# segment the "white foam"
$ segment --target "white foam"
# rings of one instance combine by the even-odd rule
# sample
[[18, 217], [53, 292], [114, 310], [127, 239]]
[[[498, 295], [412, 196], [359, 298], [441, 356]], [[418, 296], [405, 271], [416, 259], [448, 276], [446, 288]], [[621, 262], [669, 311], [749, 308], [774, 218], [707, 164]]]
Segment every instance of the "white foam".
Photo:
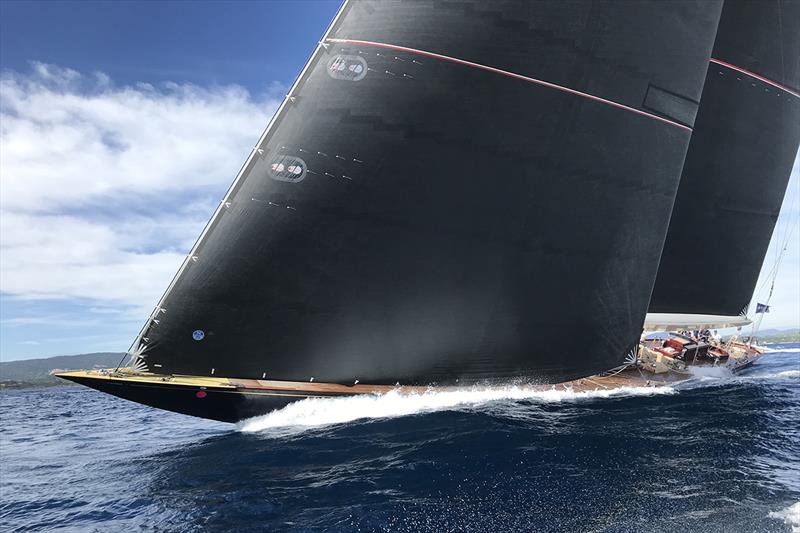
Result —
[[688, 366], [688, 370], [692, 377], [701, 378], [730, 378], [734, 376], [734, 373], [728, 368], [724, 366]]
[[800, 348], [783, 348], [777, 347], [779, 348], [775, 348], [771, 351], [778, 353], [800, 353]]
[[784, 524], [791, 526], [793, 533], [800, 533], [800, 502], [798, 502], [780, 511], [769, 513], [769, 517], [783, 520]]
[[570, 390], [536, 390], [522, 385], [498, 388], [476, 388], [442, 391], [429, 391], [422, 394], [411, 394], [393, 390], [384, 394], [361, 395], [341, 398], [316, 398], [299, 401], [266, 415], [252, 418], [238, 423], [239, 430], [245, 432], [257, 432], [275, 428], [296, 427], [315, 427], [349, 422], [360, 419], [371, 419], [397, 417], [435, 411], [469, 408], [489, 402], [504, 400], [530, 400], [546, 403], [565, 402], [624, 396], [648, 396], [677, 393], [672, 387], [622, 387], [613, 389], [577, 392]]
[[760, 373], [751, 373], [744, 375], [738, 375], [734, 378], [738, 381], [741, 381], [777, 379], [795, 379], [800, 378], [800, 370], [785, 370], [787, 371]]

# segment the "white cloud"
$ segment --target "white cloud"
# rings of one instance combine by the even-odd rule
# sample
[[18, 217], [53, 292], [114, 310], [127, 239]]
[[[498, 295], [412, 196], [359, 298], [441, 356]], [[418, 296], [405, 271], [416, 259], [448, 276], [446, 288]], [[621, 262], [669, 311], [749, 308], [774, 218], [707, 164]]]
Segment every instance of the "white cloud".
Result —
[[35, 62], [29, 75], [7, 72], [0, 75], [0, 210], [0, 280], [3, 292], [18, 298], [80, 298], [102, 304], [133, 306], [145, 314], [154, 305], [279, 103], [268, 97], [254, 98], [243, 87], [229, 86], [208, 88], [170, 83], [158, 88], [143, 82], [132, 87], [116, 87], [105, 73], [85, 74]]

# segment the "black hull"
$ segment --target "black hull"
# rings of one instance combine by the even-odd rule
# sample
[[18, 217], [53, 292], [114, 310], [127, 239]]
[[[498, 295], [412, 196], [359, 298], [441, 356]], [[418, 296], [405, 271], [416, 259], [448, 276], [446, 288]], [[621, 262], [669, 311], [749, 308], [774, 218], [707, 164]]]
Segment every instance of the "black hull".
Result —
[[224, 388], [202, 387], [187, 385], [138, 383], [125, 380], [99, 379], [88, 376], [63, 375], [59, 377], [117, 397], [152, 407], [191, 416], [229, 423], [235, 423], [248, 418], [259, 416], [284, 407], [290, 403], [311, 397], [342, 396], [338, 395], [291, 393], [280, 391], [260, 391], [228, 390]]
[[[75, 371], [56, 374], [61, 378], [128, 400], [161, 409], [187, 415], [229, 423], [237, 423], [249, 418], [264, 415], [298, 401], [315, 398], [338, 398], [366, 394], [381, 394], [394, 391], [404, 395], [429, 393], [433, 390], [439, 391], [458, 390], [451, 387], [397, 387], [374, 385], [347, 386], [328, 383], [272, 382], [257, 380], [182, 376], [138, 375], [109, 371]], [[620, 371], [616, 371], [551, 385], [520, 385], [530, 391], [564, 390], [572, 392], [583, 392], [614, 389], [624, 387], [646, 387], [663, 385], [690, 379], [692, 374], [687, 371], [671, 371], [663, 373], [652, 373], [633, 367]], [[753, 356], [735, 368], [729, 367], [734, 373], [747, 368], [763, 355], [757, 349]]]

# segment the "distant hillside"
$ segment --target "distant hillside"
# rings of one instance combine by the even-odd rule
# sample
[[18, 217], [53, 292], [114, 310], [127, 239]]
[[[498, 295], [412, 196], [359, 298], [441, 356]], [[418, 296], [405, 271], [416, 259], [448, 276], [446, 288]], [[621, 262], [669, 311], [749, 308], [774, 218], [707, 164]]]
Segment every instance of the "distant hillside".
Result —
[[800, 329], [791, 329], [787, 330], [763, 330], [756, 335], [761, 343], [768, 342], [778, 343], [789, 342], [800, 342]]
[[115, 367], [123, 357], [122, 353], [104, 353], [96, 353], [62, 356], [18, 361], [0, 362], [0, 389], [63, 385], [70, 383], [50, 375], [52, 370], [71, 370]]
[[[756, 336], [760, 344], [771, 343], [800, 342], [800, 329], [786, 329], [782, 330], [778, 329], [765, 329], [757, 332]], [[750, 333], [750, 329], [746, 326], [739, 335], [741, 337], [747, 337]], [[727, 336], [726, 340], [732, 336]]]

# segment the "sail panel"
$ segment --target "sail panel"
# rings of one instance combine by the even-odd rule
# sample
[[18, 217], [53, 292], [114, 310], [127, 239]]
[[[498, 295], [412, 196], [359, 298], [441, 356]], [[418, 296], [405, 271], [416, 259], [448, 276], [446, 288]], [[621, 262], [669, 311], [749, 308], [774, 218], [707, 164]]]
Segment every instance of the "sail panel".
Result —
[[689, 149], [649, 310], [658, 313], [696, 313], [718, 315], [738, 315], [746, 312], [775, 226], [800, 141], [800, 98], [795, 91], [800, 79], [800, 2], [749, 2], [728, 0], [725, 4]]
[[560, 381], [617, 366], [638, 341], [689, 139], [688, 127], [643, 107], [649, 86], [656, 85], [689, 100], [698, 98], [719, 12], [719, 3], [677, 4], [603, 3], [521, 2], [418, 2], [348, 3], [188, 261], [143, 333], [144, 357], [151, 372], [345, 383], [429, 383], [525, 376]]

